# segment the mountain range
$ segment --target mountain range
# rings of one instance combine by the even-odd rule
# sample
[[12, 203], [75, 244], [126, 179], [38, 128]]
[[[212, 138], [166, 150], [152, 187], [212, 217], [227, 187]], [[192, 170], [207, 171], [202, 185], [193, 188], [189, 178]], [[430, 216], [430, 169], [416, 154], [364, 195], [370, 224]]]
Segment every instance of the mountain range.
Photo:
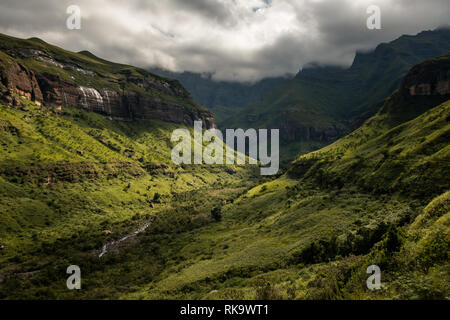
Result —
[[201, 120], [206, 128], [214, 127], [213, 115], [195, 102], [189, 93], [175, 80], [163, 78], [138, 68], [109, 62], [99, 58], [86, 51], [77, 53], [70, 52], [48, 44], [39, 39], [22, 40], [4, 35], [0, 35], [0, 54], [1, 94], [6, 97], [14, 94], [18, 94], [38, 103], [54, 107], [69, 106], [100, 113], [112, 119], [125, 120], [161, 120], [180, 124], [193, 125], [194, 120]]
[[[274, 177], [260, 177], [256, 167], [249, 165], [175, 165], [171, 160], [171, 132], [179, 127], [191, 130], [193, 121], [201, 119], [207, 129], [215, 126], [212, 113], [199, 105], [179, 82], [135, 67], [112, 63], [86, 52], [74, 53], [55, 47], [35, 38], [23, 40], [1, 35], [0, 51], [0, 299], [383, 299], [448, 299], [450, 288], [449, 260], [450, 198], [448, 178], [450, 171], [450, 54], [448, 30], [425, 31], [416, 36], [404, 36], [369, 53], [359, 53], [350, 69], [331, 67], [304, 68], [294, 79], [286, 79], [259, 101], [255, 101], [235, 114], [243, 117], [223, 120], [244, 127], [281, 127], [286, 151], [286, 172]], [[66, 290], [67, 268], [70, 264], [80, 266], [82, 274], [82, 290]], [[381, 290], [367, 289], [367, 267], [377, 265], [382, 271]]]
[[159, 68], [150, 68], [149, 71], [159, 75], [178, 80], [192, 95], [195, 100], [201, 105], [212, 111], [219, 128], [222, 127], [222, 121], [232, 116], [238, 117], [243, 108], [256, 101], [261, 101], [266, 93], [278, 87], [293, 76], [268, 78], [252, 83], [244, 83], [214, 80], [213, 74], [209, 73], [202, 74], [191, 72], [172, 72]]
[[306, 153], [320, 148], [358, 128], [366, 119], [375, 114], [382, 105], [385, 98], [397, 89], [402, 79], [412, 66], [423, 61], [443, 54], [450, 50], [450, 29], [443, 28], [430, 31], [425, 31], [415, 35], [404, 35], [392, 42], [380, 44], [372, 51], [356, 53], [353, 63], [349, 68], [317, 65], [313, 63], [306, 66], [294, 77], [266, 79], [252, 85], [213, 81], [210, 76], [191, 73], [174, 73], [156, 69], [151, 69], [156, 73], [178, 79], [193, 95], [196, 100], [214, 112], [220, 128], [279, 128], [281, 136], [281, 150], [282, 162], [285, 166], [300, 153]]

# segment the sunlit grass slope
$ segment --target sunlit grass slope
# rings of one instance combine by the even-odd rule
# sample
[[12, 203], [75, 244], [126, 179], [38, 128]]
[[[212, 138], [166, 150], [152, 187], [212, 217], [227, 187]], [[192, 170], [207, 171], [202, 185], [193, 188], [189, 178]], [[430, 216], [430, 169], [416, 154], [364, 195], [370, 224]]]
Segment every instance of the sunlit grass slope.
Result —
[[[440, 298], [448, 297], [449, 290], [448, 255], [449, 210], [448, 197], [450, 113], [450, 101], [445, 102], [411, 120], [406, 115], [402, 121], [386, 110], [391, 104], [401, 102], [394, 95], [379, 113], [353, 134], [320, 151], [298, 158], [285, 176], [255, 187], [223, 208], [224, 218], [221, 223], [209, 225], [190, 233], [184, 233], [168, 244], [165, 256], [168, 266], [153, 282], [135, 293], [122, 295], [123, 298], [265, 299], [303, 299]], [[366, 288], [367, 267], [373, 264], [380, 266], [383, 273], [382, 290], [372, 292]], [[151, 230], [143, 236], [144, 241], [152, 241], [156, 236]], [[409, 107], [406, 100], [404, 105], [398, 104], [398, 108]]]
[[[131, 232], [162, 212], [177, 212], [176, 219], [183, 223], [198, 225], [211, 223], [210, 211], [232, 195], [253, 183], [255, 169], [235, 166], [174, 165], [170, 157], [174, 142], [170, 141], [172, 131], [180, 127], [172, 124], [155, 121], [127, 122], [111, 121], [100, 115], [76, 109], [64, 108], [60, 111], [39, 106], [25, 99], [16, 107], [0, 106], [0, 247], [0, 294], [2, 298], [14, 296], [9, 288], [13, 285], [15, 294], [36, 298], [53, 296], [51, 286], [55, 286], [65, 293], [63, 282], [52, 282], [53, 276], [65, 278], [64, 271], [59, 273], [47, 268], [63, 268], [77, 261], [88, 269], [91, 264], [97, 264], [103, 271], [104, 263], [97, 257], [102, 244]], [[148, 270], [148, 275], [152, 274], [160, 260], [154, 258], [141, 272]], [[32, 282], [30, 291], [21, 290], [23, 284], [26, 288], [28, 279]], [[116, 276], [104, 275], [112, 280]], [[101, 287], [111, 286], [106, 282]]]

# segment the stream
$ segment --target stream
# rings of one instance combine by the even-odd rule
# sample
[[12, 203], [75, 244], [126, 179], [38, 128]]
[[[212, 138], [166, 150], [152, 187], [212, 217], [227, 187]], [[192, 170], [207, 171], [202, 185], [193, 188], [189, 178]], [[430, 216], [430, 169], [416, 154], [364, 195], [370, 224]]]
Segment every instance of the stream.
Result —
[[145, 231], [150, 225], [152, 220], [148, 220], [150, 221], [145, 222], [141, 227], [133, 232], [123, 237], [118, 240], [111, 241], [104, 244], [98, 257], [99, 259], [103, 256], [108, 252], [108, 248], [114, 245], [116, 245], [130, 238], [135, 237], [139, 234]]

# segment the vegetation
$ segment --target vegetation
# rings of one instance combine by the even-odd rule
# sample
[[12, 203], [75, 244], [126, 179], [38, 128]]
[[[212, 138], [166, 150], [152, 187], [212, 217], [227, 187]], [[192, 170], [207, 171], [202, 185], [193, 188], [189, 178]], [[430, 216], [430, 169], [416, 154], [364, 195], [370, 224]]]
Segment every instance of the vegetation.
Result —
[[[181, 92], [185, 96], [190, 95], [176, 80], [165, 78], [136, 67], [111, 62], [100, 58], [87, 51], [82, 51], [77, 53], [71, 52], [49, 44], [37, 38], [25, 40], [0, 34], [0, 66], [6, 66], [11, 59], [39, 75], [50, 75], [54, 78], [72, 85], [89, 87], [98, 90], [109, 90], [117, 92], [133, 92], [158, 98], [162, 101], [173, 102], [188, 109], [204, 109], [191, 99], [183, 98], [155, 88], [144, 88], [142, 84], [144, 78], [148, 78], [153, 82], [163, 80], [171, 85], [174, 90]], [[14, 58], [10, 57], [7, 52], [13, 53]]]
[[[376, 113], [383, 103], [384, 99], [397, 89], [406, 73], [416, 64], [450, 51], [450, 31], [446, 29], [422, 32], [414, 36], [405, 35], [389, 43], [380, 44], [374, 51], [366, 53], [357, 53], [352, 65], [348, 68], [311, 65], [304, 68], [292, 79], [288, 80], [268, 91], [263, 98], [248, 105], [237, 114], [232, 114], [220, 123], [225, 127], [236, 128], [280, 128], [282, 132], [281, 151], [281, 162], [285, 167], [300, 154], [304, 154], [321, 148], [338, 138], [346, 135]], [[308, 134], [292, 137], [287, 132], [306, 129], [313, 128], [315, 132], [325, 132], [330, 129], [337, 132], [325, 139], [320, 135], [311, 138]]]
[[214, 207], [212, 211], [211, 212], [211, 216], [215, 221], [220, 222], [222, 218], [221, 208], [219, 207]]
[[[450, 280], [449, 268], [450, 196], [448, 181], [450, 174], [450, 101], [427, 96], [412, 97], [399, 90], [386, 100], [379, 112], [353, 133], [318, 151], [298, 157], [282, 176], [260, 179], [257, 168], [250, 166], [175, 166], [170, 159], [173, 144], [169, 138], [176, 125], [155, 121], [127, 122], [111, 121], [98, 114], [65, 107], [60, 110], [40, 106], [18, 96], [19, 105], [0, 105], [0, 299], [448, 299]], [[66, 268], [71, 265], [79, 265], [82, 273], [82, 290], [69, 291], [66, 286]], [[371, 291], [366, 288], [367, 268], [377, 264], [382, 270], [382, 289]], [[448, 55], [427, 63], [440, 63], [449, 59]]]
[[[127, 285], [147, 282], [162, 266], [164, 262], [150, 253], [154, 251], [144, 244], [146, 259], [137, 254], [131, 260], [127, 259], [131, 251], [137, 253], [139, 249], [133, 246], [136, 239], [123, 243], [132, 250], [119, 250], [99, 259], [98, 255], [103, 244], [133, 232], [156, 216], [152, 230], [159, 230], [162, 242], [164, 228], [179, 232], [191, 230], [215, 221], [208, 215], [214, 207], [241, 192], [256, 182], [256, 168], [233, 167], [226, 170], [220, 166], [174, 166], [170, 159], [172, 144], [170, 136], [176, 125], [155, 121], [127, 122], [111, 121], [100, 115], [76, 109], [64, 108], [59, 111], [36, 105], [28, 100], [21, 100], [21, 105], [16, 107], [0, 106], [0, 181], [0, 245], [4, 247], [0, 252], [0, 298], [77, 298], [64, 289], [65, 268], [72, 264], [80, 265], [85, 276], [83, 284], [86, 291], [83, 297], [105, 298], [110, 295], [118, 297]], [[140, 270], [125, 277], [122, 272], [129, 269]]]
[[225, 120], [231, 117], [239, 117], [241, 110], [253, 102], [260, 101], [267, 92], [275, 89], [287, 80], [287, 78], [281, 77], [264, 79], [253, 83], [244, 83], [224, 81], [217, 81], [213, 79], [211, 74], [200, 74], [189, 72], [177, 73], [155, 68], [149, 70], [153, 73], [178, 80], [193, 96], [195, 101], [213, 111], [216, 123], [221, 128], [227, 128], [223, 126]]

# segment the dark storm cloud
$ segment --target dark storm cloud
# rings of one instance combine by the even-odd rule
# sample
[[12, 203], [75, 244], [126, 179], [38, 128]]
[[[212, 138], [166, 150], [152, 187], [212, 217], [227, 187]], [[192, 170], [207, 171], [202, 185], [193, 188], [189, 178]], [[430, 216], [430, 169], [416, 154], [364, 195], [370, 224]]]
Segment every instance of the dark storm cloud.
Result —
[[[35, 36], [73, 51], [88, 50], [106, 59], [143, 66], [157, 66], [177, 71], [211, 72], [216, 79], [252, 81], [265, 77], [294, 73], [304, 65], [311, 62], [326, 64], [349, 65], [353, 59], [355, 51], [371, 49], [379, 43], [392, 40], [403, 34], [415, 34], [423, 30], [435, 28], [448, 22], [450, 7], [448, 0], [295, 0], [176, 0], [154, 1], [134, 0], [126, 1], [114, 0], [78, 1], [55, 0], [24, 1], [2, 0], [0, 14], [0, 32], [26, 38]], [[82, 30], [69, 30], [65, 27], [66, 9], [71, 4], [79, 5], [82, 11]], [[373, 31], [366, 28], [367, 8], [371, 3], [380, 6], [382, 15], [382, 30]]]
[[180, 0], [173, 0], [172, 2], [175, 7], [182, 9], [187, 9], [187, 10], [202, 14], [203, 16], [207, 18], [224, 22], [233, 19], [232, 15], [230, 11], [225, 4], [219, 1], [211, 0], [194, 0], [190, 1]]

